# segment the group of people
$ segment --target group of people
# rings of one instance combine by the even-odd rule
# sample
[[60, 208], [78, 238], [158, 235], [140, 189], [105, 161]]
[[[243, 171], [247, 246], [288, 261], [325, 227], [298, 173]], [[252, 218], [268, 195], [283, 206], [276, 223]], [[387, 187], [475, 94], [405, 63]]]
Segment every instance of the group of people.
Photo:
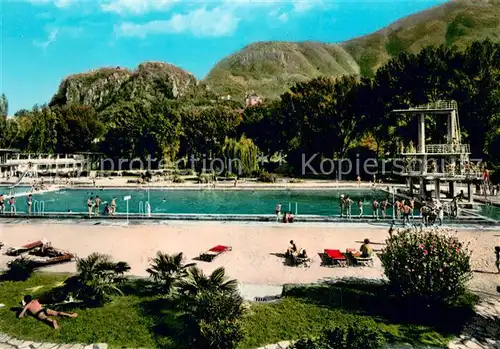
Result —
[[293, 223], [294, 221], [294, 216], [292, 212], [286, 212], [288, 211], [283, 212], [281, 211], [282, 207], [282, 205], [283, 204], [279, 203], [276, 206], [275, 211], [277, 222], [283, 221], [281, 222], [286, 223]]
[[[376, 219], [387, 217], [387, 209], [391, 206], [393, 206], [394, 214], [397, 219], [402, 219], [404, 225], [411, 224], [410, 219], [414, 218], [415, 206], [415, 200], [413, 197], [409, 199], [396, 199], [392, 205], [387, 198], [385, 198], [379, 202], [376, 198], [371, 202], [372, 210], [372, 217]], [[425, 226], [435, 224], [437, 220], [441, 226], [444, 218], [444, 210], [442, 206], [432, 206], [424, 203], [420, 209], [420, 213], [422, 218], [422, 222]], [[350, 197], [342, 194], [340, 196], [340, 217], [352, 218], [352, 206], [354, 202]], [[359, 217], [360, 219], [363, 215], [363, 208], [364, 200], [360, 198], [357, 202]], [[456, 201], [460, 200], [460, 195], [455, 198]]]
[[11, 215], [15, 215], [16, 213], [16, 199], [13, 195], [12, 197], [8, 199], [4, 197], [4, 194], [0, 194], [0, 214], [3, 215], [4, 213], [5, 215], [7, 203], [9, 206]]
[[289, 244], [290, 244], [285, 254], [285, 258], [290, 260], [295, 261], [299, 258], [307, 259], [308, 257], [307, 253], [305, 249], [298, 249], [294, 240], [290, 240]]
[[[394, 203], [394, 207], [396, 215], [399, 219], [403, 215], [404, 223], [409, 222], [410, 217], [413, 217], [413, 213], [415, 208], [415, 202], [414, 198], [407, 200], [396, 200]], [[372, 202], [372, 217], [378, 219], [379, 217], [386, 218], [387, 207], [392, 206], [387, 198], [385, 198], [379, 202], [375, 197]], [[352, 206], [354, 202], [348, 195], [340, 194], [340, 217], [352, 218]], [[359, 219], [363, 216], [363, 210], [364, 200], [361, 198], [357, 200], [358, 214]]]
[[[89, 197], [87, 201], [87, 205], [89, 217], [91, 217], [94, 212], [96, 216], [99, 216], [100, 209], [102, 202], [99, 196], [95, 196], [95, 199], [93, 196]], [[116, 199], [114, 196], [110, 204], [106, 202], [104, 202], [104, 207], [102, 213], [104, 215], [115, 215], [117, 206], [116, 203]]]

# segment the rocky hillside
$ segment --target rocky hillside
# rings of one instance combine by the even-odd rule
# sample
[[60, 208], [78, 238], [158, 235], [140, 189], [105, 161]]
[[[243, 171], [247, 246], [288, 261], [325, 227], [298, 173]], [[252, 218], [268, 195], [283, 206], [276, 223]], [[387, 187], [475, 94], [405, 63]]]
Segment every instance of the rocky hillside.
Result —
[[96, 69], [88, 72], [69, 76], [62, 81], [58, 90], [52, 99], [49, 105], [62, 105], [68, 103], [76, 103], [93, 106], [98, 109], [102, 109], [118, 100], [128, 100], [139, 97], [147, 99], [160, 99], [164, 98], [171, 99], [190, 94], [199, 89], [203, 89], [203, 85], [191, 74], [175, 66], [160, 62], [147, 62], [140, 65], [133, 71], [121, 67]]
[[417, 53], [425, 46], [433, 45], [437, 46], [441, 45], [463, 47], [476, 40], [482, 40], [489, 38], [494, 41], [500, 41], [500, 0], [454, 0], [444, 4], [418, 13], [402, 19], [375, 33], [348, 41], [342, 45], [352, 56], [360, 66], [362, 75], [370, 76], [390, 58], [397, 55], [403, 51]]
[[297, 82], [324, 75], [331, 75], [356, 74], [360, 72], [360, 68], [354, 59], [339, 45], [314, 42], [302, 42], [298, 43], [286, 42], [260, 42], [249, 45], [240, 51], [220, 61], [208, 74], [205, 81], [216, 93], [225, 95], [229, 94], [236, 98], [243, 98], [245, 93], [253, 90], [259, 94], [269, 98], [275, 98], [288, 88]]
[[417, 52], [427, 45], [442, 45], [462, 47], [473, 41], [489, 38], [496, 41], [500, 40], [500, 0], [452, 0], [452, 1], [402, 19], [375, 33], [348, 41], [339, 45], [314, 42], [291, 43], [287, 42], [263, 42], [252, 44], [222, 60], [211, 70], [204, 80], [217, 94], [230, 94], [236, 98], [242, 98], [246, 92], [254, 91], [267, 98], [276, 98], [297, 81], [303, 81], [320, 75], [333, 76], [354, 73], [360, 73], [365, 76], [372, 76], [377, 68], [402, 51]]

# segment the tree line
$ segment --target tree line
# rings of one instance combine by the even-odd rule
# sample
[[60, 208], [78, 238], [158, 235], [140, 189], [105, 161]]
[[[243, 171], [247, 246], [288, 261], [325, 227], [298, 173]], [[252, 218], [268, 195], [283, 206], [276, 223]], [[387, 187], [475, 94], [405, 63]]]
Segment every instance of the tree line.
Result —
[[[195, 102], [188, 99], [156, 99], [138, 98], [118, 101], [99, 111], [90, 106], [69, 104], [36, 106], [31, 110], [17, 111], [13, 118], [6, 118], [8, 103], [4, 95], [0, 103], [0, 133], [0, 147], [18, 148], [24, 151], [51, 153], [67, 153], [83, 151], [100, 151], [110, 158], [160, 158], [172, 160], [193, 156], [224, 157], [238, 155], [246, 159], [245, 171], [247, 175], [257, 170], [257, 154], [286, 154], [287, 164], [278, 168], [273, 164], [268, 164], [266, 169], [275, 171], [300, 172], [303, 154], [318, 154], [318, 158], [352, 157], [357, 153], [384, 158], [397, 153], [399, 143], [417, 142], [416, 119], [410, 116], [391, 114], [391, 110], [443, 100], [455, 100], [458, 104], [463, 142], [470, 143], [473, 156], [488, 161], [491, 167], [500, 166], [500, 44], [489, 41], [473, 43], [463, 51], [446, 47], [427, 47], [417, 54], [402, 53], [378, 69], [374, 77], [345, 76], [338, 78], [321, 77], [296, 84], [278, 100], [247, 108], [225, 101]], [[445, 119], [428, 118], [426, 134], [430, 142], [441, 143]]]

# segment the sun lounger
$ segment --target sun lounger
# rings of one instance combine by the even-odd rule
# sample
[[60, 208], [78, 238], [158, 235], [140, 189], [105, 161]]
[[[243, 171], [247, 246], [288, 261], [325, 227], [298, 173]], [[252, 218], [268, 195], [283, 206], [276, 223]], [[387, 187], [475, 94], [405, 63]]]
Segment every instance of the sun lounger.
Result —
[[294, 262], [295, 260], [295, 266], [302, 266], [307, 268], [310, 267], [310, 261], [311, 261], [309, 257], [295, 257]]
[[361, 253], [357, 250], [353, 249], [347, 249], [346, 253], [351, 257], [355, 265], [366, 266], [373, 266], [373, 257], [361, 257]]
[[306, 256], [307, 257], [302, 256], [299, 254], [294, 254], [289, 253], [285, 254], [285, 264], [286, 264], [290, 266], [300, 266], [309, 267], [310, 265], [310, 258]]
[[36, 248], [43, 247], [45, 242], [40, 240], [40, 241], [33, 242], [18, 248], [12, 248], [14, 247], [9, 248], [6, 252], [7, 255], [12, 256], [17, 256], [23, 253], [27, 252]]
[[328, 262], [334, 265], [337, 265], [342, 267], [346, 267], [347, 265], [347, 259], [343, 253], [336, 249], [326, 249], [325, 248], [324, 253]]
[[36, 267], [43, 267], [62, 263], [69, 262], [74, 259], [74, 255], [70, 253], [66, 253], [62, 255], [55, 257], [45, 259], [41, 258], [32, 259], [33, 265]]
[[228, 246], [221, 245], [217, 245], [206, 252], [202, 253], [199, 258], [204, 261], [210, 262], [214, 260], [215, 258], [224, 253], [232, 250], [232, 247]]

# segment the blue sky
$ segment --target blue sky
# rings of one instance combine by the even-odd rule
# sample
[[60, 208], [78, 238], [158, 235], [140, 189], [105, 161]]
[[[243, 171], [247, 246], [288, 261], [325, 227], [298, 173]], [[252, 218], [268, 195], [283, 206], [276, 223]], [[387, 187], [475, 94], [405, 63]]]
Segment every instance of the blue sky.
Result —
[[4, 92], [9, 100], [9, 115], [22, 108], [30, 109], [35, 103], [42, 104], [48, 102], [65, 76], [105, 66], [119, 66], [133, 68], [143, 61], [164, 61], [179, 66], [202, 79], [217, 61], [252, 42], [268, 40], [298, 41], [313, 40], [328, 42], [338, 42], [375, 31], [402, 17], [445, 2], [445, 0], [360, 0], [356, 1], [340, 0], [291, 0], [287, 1], [251, 0], [187, 1], [179, 0], [0, 0], [1, 66], [0, 92]]

